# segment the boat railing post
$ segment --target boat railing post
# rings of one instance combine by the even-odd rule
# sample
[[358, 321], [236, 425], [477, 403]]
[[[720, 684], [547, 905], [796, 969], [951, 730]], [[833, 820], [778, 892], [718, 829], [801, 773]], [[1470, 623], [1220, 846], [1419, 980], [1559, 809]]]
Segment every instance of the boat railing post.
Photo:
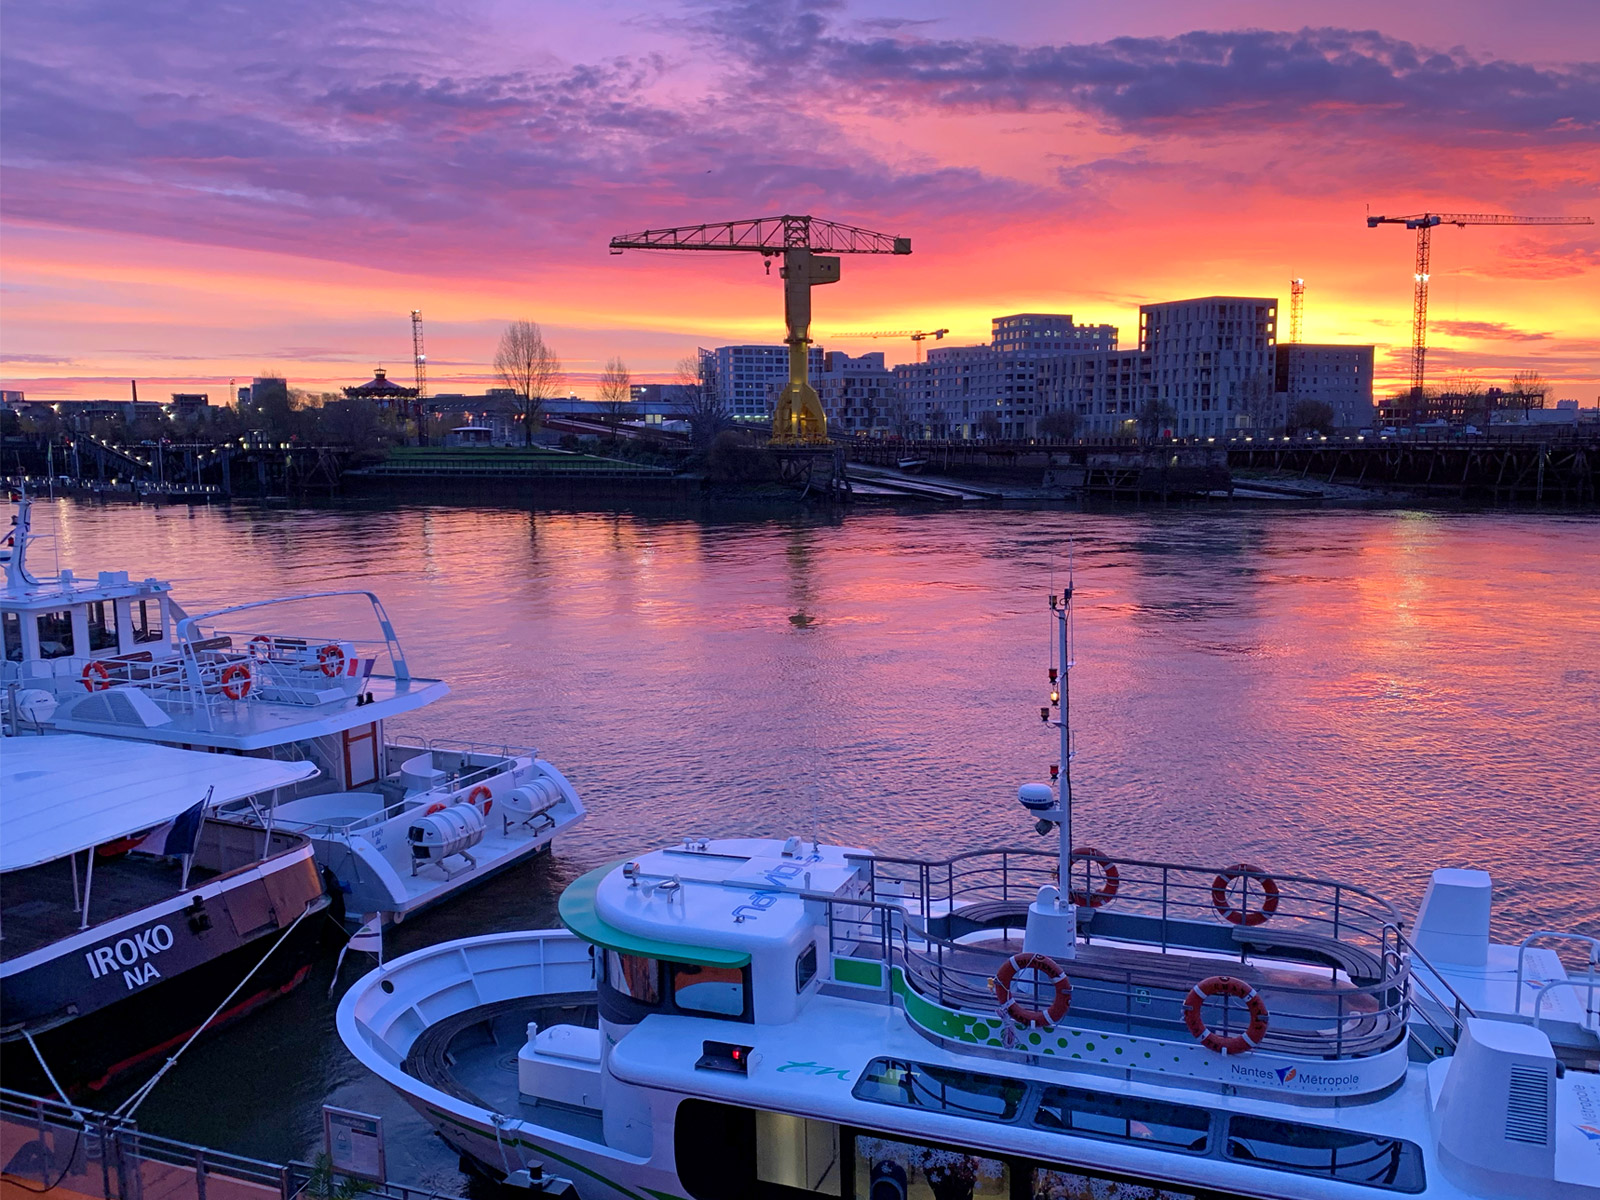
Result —
[[292, 1180], [289, 1166], [285, 1165], [279, 1168], [279, 1184], [280, 1200], [292, 1200], [293, 1195]]
[[1169, 913], [1168, 907], [1169, 893], [1169, 867], [1163, 866], [1161, 870], [1161, 948], [1163, 953], [1167, 952], [1169, 931], [1168, 927]]
[[196, 1147], [194, 1157], [196, 1200], [206, 1200], [206, 1169], [205, 1152], [203, 1148]]
[[1333, 930], [1333, 937], [1336, 942], [1340, 940], [1340, 930], [1342, 895], [1342, 886], [1335, 884], [1334, 891]]

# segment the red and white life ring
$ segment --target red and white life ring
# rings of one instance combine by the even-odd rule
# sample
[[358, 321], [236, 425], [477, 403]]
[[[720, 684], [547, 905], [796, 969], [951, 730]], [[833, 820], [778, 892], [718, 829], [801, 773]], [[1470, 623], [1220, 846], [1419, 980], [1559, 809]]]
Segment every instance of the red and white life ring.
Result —
[[[1183, 1017], [1186, 1028], [1206, 1048], [1226, 1056], [1246, 1053], [1258, 1047], [1265, 1036], [1269, 1026], [1269, 1012], [1258, 992], [1244, 981], [1229, 976], [1212, 976], [1195, 985], [1183, 1001]], [[1221, 995], [1245, 1002], [1251, 1021], [1243, 1034], [1225, 1035], [1212, 1031], [1205, 1023], [1202, 1010], [1205, 999]]]
[[253, 674], [249, 663], [240, 661], [229, 664], [221, 674], [222, 693], [232, 700], [243, 700], [249, 693], [253, 683]]
[[[1070, 1006], [1072, 986], [1069, 978], [1052, 959], [1042, 954], [1024, 951], [1011, 956], [989, 983], [997, 999], [999, 1011], [1025, 1025], [1051, 1028], [1065, 1016]], [[1054, 998], [1048, 1010], [1044, 1012], [1022, 1005], [1011, 993], [1011, 987], [1016, 975], [1025, 970], [1033, 970], [1044, 976], [1054, 987]]]
[[81, 673], [81, 680], [86, 690], [92, 692], [108, 689], [112, 686], [110, 669], [105, 663], [95, 660], [85, 665]]
[[435, 802], [428, 807], [424, 812], [424, 816], [431, 816], [443, 811], [446, 807], [444, 803], [440, 802]]
[[478, 805], [481, 799], [481, 811], [484, 816], [488, 815], [492, 807], [492, 791], [485, 785], [478, 785], [471, 790], [466, 799], [467, 804]]
[[1091, 891], [1072, 890], [1068, 893], [1072, 904], [1080, 907], [1099, 908], [1109, 903], [1116, 896], [1119, 886], [1119, 872], [1116, 864], [1096, 848], [1087, 845], [1072, 849], [1072, 860], [1081, 860], [1099, 866], [1104, 876], [1103, 886]]
[[264, 663], [270, 660], [273, 648], [273, 640], [270, 635], [260, 634], [252, 637], [247, 644], [247, 651], [252, 660], [260, 663]]
[[[1230, 924], [1251, 927], [1265, 923], [1279, 908], [1280, 888], [1274, 879], [1252, 864], [1238, 862], [1215, 876], [1212, 888], [1212, 903], [1219, 915]], [[1227, 893], [1235, 879], [1245, 879], [1245, 888], [1253, 881], [1260, 886], [1263, 897], [1259, 907], [1248, 911], [1242, 907], [1234, 907]]]
[[328, 677], [336, 677], [343, 671], [345, 660], [345, 655], [341, 647], [336, 644], [328, 644], [320, 648], [317, 652], [318, 663], [323, 674]]

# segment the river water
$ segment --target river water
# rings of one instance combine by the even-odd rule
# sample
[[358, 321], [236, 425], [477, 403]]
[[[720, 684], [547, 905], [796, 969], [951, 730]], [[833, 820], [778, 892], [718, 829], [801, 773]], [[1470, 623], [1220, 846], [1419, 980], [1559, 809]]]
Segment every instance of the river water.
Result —
[[[38, 506], [36, 527], [55, 530], [61, 564], [170, 578], [189, 612], [271, 596], [357, 586], [378, 592], [396, 623], [414, 673], [447, 678], [453, 693], [403, 726], [418, 733], [535, 745], [574, 780], [591, 813], [544, 864], [510, 873], [391, 934], [389, 954], [468, 934], [553, 924], [560, 887], [592, 865], [688, 834], [796, 834], [927, 856], [1034, 839], [1014, 796], [1018, 782], [1046, 779], [1057, 741], [1037, 715], [1048, 698], [1048, 593], [1073, 573], [1077, 590], [1077, 667], [1072, 676], [1077, 840], [1126, 856], [1222, 864], [1247, 859], [1268, 869], [1348, 880], [1413, 910], [1432, 867], [1479, 866], [1494, 872], [1498, 939], [1543, 927], [1600, 930], [1600, 522], [1582, 517], [1361, 511], [1080, 513], [1055, 511], [887, 512], [723, 523], [629, 515], [421, 505], [290, 510], [101, 507], [63, 502]], [[325, 1101], [385, 1115], [391, 1176], [456, 1189], [455, 1157], [345, 1053], [334, 1032], [330, 961], [299, 991], [190, 1051], [139, 1111], [144, 1128], [272, 1160], [315, 1153]]]

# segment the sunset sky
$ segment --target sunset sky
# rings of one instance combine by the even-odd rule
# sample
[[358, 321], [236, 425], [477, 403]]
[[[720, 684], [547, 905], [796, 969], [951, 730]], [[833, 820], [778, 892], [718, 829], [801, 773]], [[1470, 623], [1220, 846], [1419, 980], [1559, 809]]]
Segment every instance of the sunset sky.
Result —
[[[1307, 278], [1305, 340], [1377, 343], [1380, 387], [1406, 374], [1414, 234], [1364, 226], [1363, 214], [1427, 211], [1600, 216], [1600, 22], [1594, 0], [1304, 0], [1134, 0], [1089, 4], [1059, 0], [682, 3], [527, 0], [237, 0], [14, 0], [0, 18], [0, 381], [40, 399], [104, 396], [210, 390], [267, 370], [314, 391], [365, 380], [377, 363], [410, 377], [410, 309], [425, 313], [432, 391], [483, 389], [499, 330], [516, 317], [539, 321], [582, 395], [609, 354], [622, 354], [638, 380], [666, 378], [695, 345], [781, 340], [781, 292], [754, 255], [607, 254], [609, 237], [646, 228], [798, 212], [913, 238], [911, 258], [846, 258], [843, 283], [818, 292], [813, 335], [827, 347], [910, 359], [909, 341], [834, 341], [835, 331], [950, 327], [957, 342], [986, 340], [991, 315], [1042, 310], [1119, 325], [1124, 346], [1136, 342], [1139, 303], [1221, 293], [1287, 296], [1290, 276]], [[1429, 372], [1435, 382], [1466, 371], [1490, 385], [1531, 367], [1588, 407], [1600, 396], [1600, 227], [1442, 230], [1434, 236]]]

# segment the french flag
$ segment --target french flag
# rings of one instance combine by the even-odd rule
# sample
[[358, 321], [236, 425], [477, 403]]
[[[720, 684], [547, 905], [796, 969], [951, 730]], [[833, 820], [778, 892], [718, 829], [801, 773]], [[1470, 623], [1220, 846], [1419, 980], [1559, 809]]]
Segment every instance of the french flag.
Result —
[[193, 854], [203, 823], [207, 800], [203, 800], [172, 820], [154, 828], [128, 848], [151, 854], [178, 857], [186, 857]]
[[374, 669], [376, 658], [357, 658], [351, 657], [346, 663], [342, 673], [345, 677], [363, 679], [367, 679]]

